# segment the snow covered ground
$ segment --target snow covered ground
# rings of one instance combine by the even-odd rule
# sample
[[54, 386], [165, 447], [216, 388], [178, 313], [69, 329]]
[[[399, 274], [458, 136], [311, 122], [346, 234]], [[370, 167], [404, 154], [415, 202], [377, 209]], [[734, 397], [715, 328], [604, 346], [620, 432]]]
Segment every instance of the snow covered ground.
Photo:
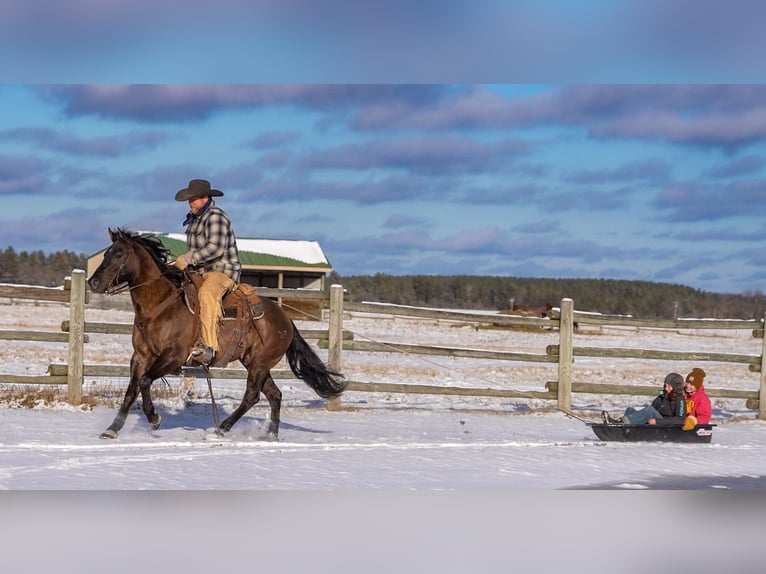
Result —
[[[33, 408], [0, 407], [0, 452], [5, 463], [0, 471], [0, 489], [128, 489], [225, 489], [310, 490], [403, 488], [426, 489], [708, 489], [760, 489], [766, 485], [766, 424], [740, 400], [713, 399], [716, 424], [712, 445], [619, 444], [599, 442], [584, 422], [557, 411], [553, 401], [347, 392], [340, 412], [327, 412], [322, 401], [299, 380], [277, 380], [284, 394], [280, 442], [261, 441], [268, 421], [268, 404], [259, 404], [222, 439], [211, 433], [214, 418], [205, 380], [196, 380], [194, 400], [183, 396], [180, 377], [169, 377], [169, 386], [155, 382], [163, 427], [152, 432], [139, 408], [133, 410], [117, 441], [99, 439], [117, 409], [107, 405], [84, 410], [58, 402]], [[538, 391], [557, 376], [556, 365], [411, 355], [346, 352], [343, 370], [354, 381], [406, 382]], [[362, 340], [409, 342], [539, 353], [557, 340], [557, 334], [479, 329], [445, 321], [348, 316], [343, 325]], [[658, 330], [612, 329], [577, 335], [577, 346], [622, 346], [758, 354], [761, 342], [744, 331], [696, 331], [671, 334]], [[674, 369], [684, 374], [695, 365], [675, 365], [662, 361], [576, 358], [574, 380], [659, 385], [666, 372]], [[66, 362], [66, 344], [4, 342], [0, 355], [5, 373], [44, 374], [49, 363]], [[66, 305], [4, 302], [0, 329], [28, 328], [57, 331], [67, 315]], [[86, 346], [86, 362], [128, 363], [130, 337], [92, 334]], [[758, 377], [741, 365], [707, 363], [707, 388], [758, 388]], [[573, 395], [576, 414], [584, 420], [597, 420], [602, 407], [617, 413], [630, 404], [644, 404], [650, 397]], [[232, 380], [212, 381], [221, 418], [239, 403], [244, 383]], [[86, 380], [84, 393], [108, 393], [120, 400], [126, 380]], [[87, 309], [88, 321], [131, 322], [132, 311]]]
[[[766, 474], [766, 424], [740, 400], [713, 399], [715, 431], [711, 445], [603, 443], [583, 422], [557, 411], [551, 401], [347, 392], [341, 412], [332, 412], [299, 380], [277, 380], [284, 395], [279, 442], [263, 442], [269, 407], [259, 403], [224, 439], [212, 434], [212, 411], [205, 381], [196, 381], [196, 398], [183, 397], [180, 378], [155, 383], [163, 426], [152, 432], [140, 410], [133, 410], [118, 440], [103, 440], [98, 437], [117, 411], [108, 405], [83, 410], [58, 402], [26, 408], [16, 404], [0, 405], [0, 487], [18, 494], [1, 496], [4, 524], [13, 534], [8, 552], [31, 572], [39, 559], [30, 541], [45, 536], [55, 552], [87, 531], [91, 549], [121, 536], [132, 539], [139, 553], [143, 528], [179, 553], [160, 552], [159, 561], [176, 572], [187, 568], [186, 554], [202, 543], [219, 549], [206, 559], [188, 559], [188, 568], [225, 567], [229, 558], [243, 558], [254, 567], [376, 572], [425, 567], [441, 572], [566, 568], [570, 572], [645, 571], [647, 564], [624, 562], [629, 543], [614, 525], [630, 526], [630, 544], [663, 544], [673, 540], [685, 521], [702, 522], [708, 550], [715, 550], [696, 571], [704, 573], [737, 563], [737, 572], [763, 572], [761, 553], [743, 538], [760, 530]], [[557, 375], [555, 364], [346, 352], [343, 369], [350, 380], [540, 390]], [[362, 340], [423, 343], [538, 353], [557, 341], [557, 334], [477, 329], [444, 321], [377, 318], [353, 315], [343, 325]], [[610, 329], [577, 335], [576, 345], [759, 354], [761, 342], [745, 332], [697, 331], [669, 334], [658, 330]], [[574, 380], [657, 385], [671, 369], [684, 374], [697, 365], [638, 360], [577, 358]], [[66, 344], [2, 342], [0, 353], [3, 373], [44, 374], [49, 363], [66, 363]], [[0, 301], [0, 329], [58, 330], [69, 314], [65, 305]], [[740, 365], [706, 363], [708, 388], [758, 389], [758, 376]], [[129, 337], [90, 334], [85, 362], [128, 363]], [[649, 397], [573, 395], [577, 416], [595, 421], [602, 407], [616, 413]], [[215, 399], [223, 415], [237, 405], [244, 386], [239, 381], [213, 380]], [[121, 398], [125, 380], [86, 380], [84, 390]], [[131, 322], [130, 311], [88, 308], [87, 321]], [[111, 569], [135, 567], [134, 557], [109, 561]], [[706, 491], [706, 497], [691, 492], [669, 494], [671, 490]], [[298, 322], [299, 327], [316, 328], [317, 324]], [[56, 564], [64, 572], [69, 562]]]

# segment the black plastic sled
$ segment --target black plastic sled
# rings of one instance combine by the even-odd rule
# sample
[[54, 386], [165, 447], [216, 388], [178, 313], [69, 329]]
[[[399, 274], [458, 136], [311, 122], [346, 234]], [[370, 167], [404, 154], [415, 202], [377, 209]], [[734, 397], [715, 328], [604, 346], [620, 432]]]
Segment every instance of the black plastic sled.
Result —
[[598, 438], [604, 441], [633, 442], [653, 441], [660, 442], [701, 443], [711, 443], [714, 424], [697, 425], [694, 429], [684, 431], [681, 426], [667, 426], [643, 424], [639, 425], [612, 425], [600, 423], [586, 423], [591, 427]]

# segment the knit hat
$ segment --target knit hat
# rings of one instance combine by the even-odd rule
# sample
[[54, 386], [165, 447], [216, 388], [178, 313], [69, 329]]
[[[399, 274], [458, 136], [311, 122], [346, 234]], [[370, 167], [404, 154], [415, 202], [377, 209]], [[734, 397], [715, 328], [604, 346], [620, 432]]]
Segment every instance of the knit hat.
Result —
[[691, 383], [698, 390], [703, 384], [704, 379], [706, 375], [705, 371], [699, 368], [695, 368], [686, 376], [686, 383]]
[[678, 396], [683, 392], [684, 388], [684, 378], [678, 373], [673, 372], [668, 374], [665, 378], [664, 383], [671, 385]]

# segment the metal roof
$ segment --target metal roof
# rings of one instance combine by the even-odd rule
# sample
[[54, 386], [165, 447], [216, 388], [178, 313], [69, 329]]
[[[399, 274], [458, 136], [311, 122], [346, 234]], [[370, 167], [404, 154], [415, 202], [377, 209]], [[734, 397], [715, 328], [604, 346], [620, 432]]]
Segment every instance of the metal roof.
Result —
[[[240, 260], [244, 269], [299, 270], [328, 272], [333, 269], [317, 241], [237, 238], [237, 244]], [[151, 232], [140, 232], [152, 235], [157, 237], [173, 256], [178, 256], [186, 252], [186, 241], [185, 234], [171, 234]]]

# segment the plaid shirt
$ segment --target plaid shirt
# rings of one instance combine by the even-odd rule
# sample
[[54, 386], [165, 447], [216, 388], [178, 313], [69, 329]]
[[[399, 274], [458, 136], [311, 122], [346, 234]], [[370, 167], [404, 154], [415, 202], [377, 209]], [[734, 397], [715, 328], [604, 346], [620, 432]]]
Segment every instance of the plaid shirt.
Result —
[[202, 213], [193, 218], [187, 229], [187, 247], [192, 266], [205, 271], [221, 271], [235, 282], [239, 282], [241, 267], [233, 228], [227, 214], [222, 210], [215, 206], [215, 202], [211, 200], [210, 206]]

